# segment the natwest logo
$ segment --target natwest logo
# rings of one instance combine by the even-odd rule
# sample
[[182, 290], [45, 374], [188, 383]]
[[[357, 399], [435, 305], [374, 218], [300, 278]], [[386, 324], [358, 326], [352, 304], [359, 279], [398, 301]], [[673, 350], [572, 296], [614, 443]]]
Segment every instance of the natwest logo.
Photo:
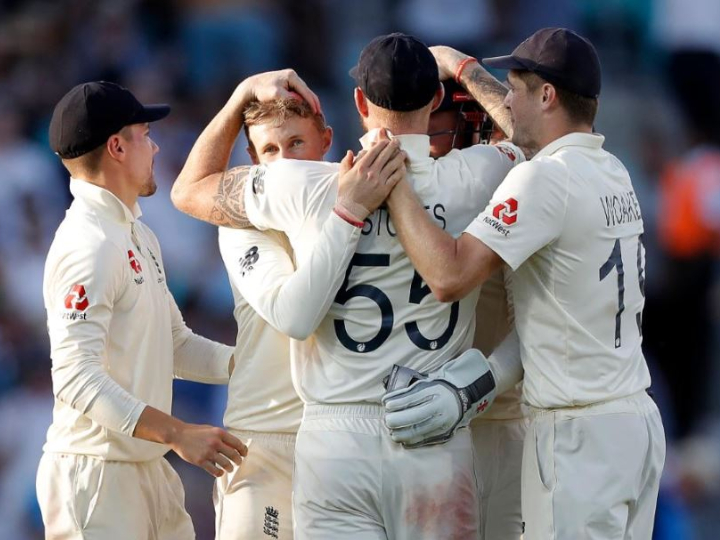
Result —
[[497, 219], [501, 220], [505, 225], [513, 225], [517, 220], [517, 214], [518, 204], [517, 200], [513, 198], [510, 198], [505, 201], [496, 205], [493, 209], [493, 216]]
[[136, 274], [140, 274], [142, 272], [142, 268], [133, 251], [128, 249], [128, 253], [129, 261], [131, 267]]
[[506, 146], [502, 145], [498, 145], [494, 147], [506, 156], [513, 162], [516, 160], [516, 155], [514, 151]]
[[65, 308], [69, 310], [84, 311], [89, 307], [89, 304], [84, 285], [76, 284], [71, 287], [64, 300]]

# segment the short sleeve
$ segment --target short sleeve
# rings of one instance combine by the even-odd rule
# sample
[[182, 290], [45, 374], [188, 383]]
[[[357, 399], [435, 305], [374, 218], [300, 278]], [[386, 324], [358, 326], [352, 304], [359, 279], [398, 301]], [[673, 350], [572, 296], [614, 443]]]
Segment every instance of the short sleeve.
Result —
[[460, 150], [460, 154], [474, 177], [478, 179], [483, 185], [483, 189], [487, 198], [491, 196], [512, 168], [526, 160], [521, 149], [509, 142], [502, 142], [494, 145], [479, 144]]
[[565, 218], [568, 190], [568, 173], [563, 165], [545, 161], [532, 161], [521, 164], [511, 171], [495, 192], [485, 210], [464, 231], [479, 239], [496, 253], [514, 270], [533, 254], [559, 237]]

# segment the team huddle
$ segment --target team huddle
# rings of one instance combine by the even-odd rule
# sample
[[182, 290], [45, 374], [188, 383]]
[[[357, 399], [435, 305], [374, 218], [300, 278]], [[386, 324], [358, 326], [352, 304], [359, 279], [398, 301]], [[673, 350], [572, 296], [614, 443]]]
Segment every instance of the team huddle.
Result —
[[[36, 482], [47, 538], [185, 539], [195, 537], [179, 477], [162, 456], [169, 450], [216, 477], [213, 495], [217, 539], [408, 540], [472, 539], [509, 540], [650, 539], [665, 453], [664, 433], [658, 409], [646, 392], [651, 381], [641, 348], [645, 261], [642, 218], [628, 172], [593, 129], [601, 83], [599, 58], [588, 40], [566, 29], [546, 28], [532, 35], [507, 56], [481, 60], [486, 66], [509, 70], [506, 88], [471, 57], [446, 46], [428, 47], [410, 35], [390, 34], [370, 41], [350, 74], [355, 79], [354, 101], [365, 131], [358, 154], [348, 151], [340, 163], [323, 161], [333, 142], [318, 98], [293, 70], [262, 73], [244, 80], [196, 141], [174, 185], [171, 200], [180, 211], [219, 227], [219, 248], [229, 276], [238, 331], [234, 348], [202, 338], [187, 328], [167, 286], [158, 239], [139, 219], [137, 198], [154, 194], [152, 159], [157, 150], [148, 126], [170, 113], [166, 105], [141, 105], [127, 89], [105, 82], [79, 84], [57, 104], [50, 127], [50, 144], [70, 173], [74, 200], [47, 256], [44, 289], [52, 351], [55, 408]], [[170, 415], [173, 377], [229, 387], [223, 428], [185, 423]], [[229, 168], [231, 151], [244, 128], [253, 165]]]

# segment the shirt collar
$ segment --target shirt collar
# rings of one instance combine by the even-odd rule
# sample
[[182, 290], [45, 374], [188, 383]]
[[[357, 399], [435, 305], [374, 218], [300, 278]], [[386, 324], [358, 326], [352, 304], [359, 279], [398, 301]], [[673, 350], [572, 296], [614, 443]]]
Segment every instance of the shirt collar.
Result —
[[534, 159], [544, 156], [548, 156], [553, 154], [566, 146], [578, 146], [587, 148], [598, 149], [602, 148], [605, 138], [604, 136], [596, 133], [583, 133], [575, 132], [563, 136], [555, 140], [547, 145], [536, 154], [533, 158]]
[[101, 214], [112, 218], [122, 223], [132, 223], [142, 215], [139, 204], [135, 203], [132, 211], [116, 196], [106, 189], [98, 186], [86, 181], [71, 178], [70, 185], [70, 190], [74, 198], [81, 200]]
[[[408, 160], [411, 166], [419, 163], [423, 161], [432, 161], [430, 154], [430, 139], [428, 135], [424, 134], [414, 134], [394, 135], [387, 129], [388, 138], [398, 140], [402, 149], [408, 156]], [[367, 132], [360, 140], [363, 149], [368, 150], [378, 137], [380, 129], [376, 128]]]

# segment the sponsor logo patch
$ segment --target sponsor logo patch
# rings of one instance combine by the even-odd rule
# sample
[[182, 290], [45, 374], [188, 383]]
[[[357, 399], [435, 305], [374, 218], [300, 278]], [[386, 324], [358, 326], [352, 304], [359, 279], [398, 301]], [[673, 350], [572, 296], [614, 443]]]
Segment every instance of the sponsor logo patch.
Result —
[[135, 282], [138, 286], [144, 282], [144, 277], [141, 275], [142, 271], [142, 267], [139, 261], [132, 250], [128, 250], [128, 254], [129, 262], [131, 268], [138, 277], [133, 278]]
[[128, 254], [130, 267], [131, 267], [136, 274], [140, 274], [142, 272], [142, 268], [133, 251], [132, 250], [128, 250]]
[[505, 201], [496, 205], [493, 209], [493, 216], [503, 222], [505, 225], [510, 226], [516, 223], [518, 218], [517, 214], [518, 208], [518, 204], [517, 200], [513, 198], [510, 198]]
[[502, 225], [499, 221], [489, 216], [485, 216], [483, 219], [483, 222], [486, 223], [495, 229], [501, 234], [506, 237], [510, 234], [510, 230]]
[[254, 265], [259, 259], [259, 252], [257, 246], [254, 246], [249, 249], [239, 261], [240, 265], [240, 272], [242, 277], [243, 277], [252, 270], [254, 269]]
[[64, 299], [64, 305], [68, 312], [62, 314], [62, 319], [69, 320], [87, 320], [87, 314], [85, 312], [89, 306], [89, 302], [84, 285], [78, 284], [74, 284], [70, 289]]
[[488, 406], [488, 400], [486, 399], [479, 404], [478, 405], [476, 409], [476, 412], [484, 412], [485, 410]]
[[71, 287], [64, 300], [65, 309], [83, 312], [89, 307], [89, 301], [87, 297], [85, 287], [80, 284], [76, 284]]
[[258, 195], [264, 193], [264, 184], [265, 168], [261, 166], [253, 166], [250, 173], [251, 179], [252, 190], [254, 194]]
[[494, 147], [497, 148], [500, 152], [508, 157], [512, 162], [516, 161], [517, 157], [514, 151], [510, 148], [506, 146], [502, 145], [498, 145]]

